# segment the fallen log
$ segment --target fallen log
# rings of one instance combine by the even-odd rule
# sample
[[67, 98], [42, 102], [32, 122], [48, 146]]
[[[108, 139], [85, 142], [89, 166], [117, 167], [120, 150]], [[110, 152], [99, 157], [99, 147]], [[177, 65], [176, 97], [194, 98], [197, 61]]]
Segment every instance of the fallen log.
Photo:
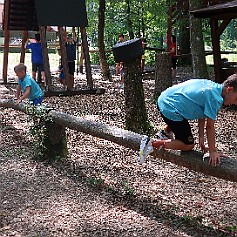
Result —
[[[83, 118], [70, 115], [62, 112], [58, 112], [54, 110], [49, 110], [49, 114], [55, 123], [65, 127], [94, 136], [100, 138], [108, 140], [125, 147], [129, 148], [133, 150], [138, 151], [140, 146], [140, 142], [142, 138], [142, 135], [113, 126], [108, 125], [98, 122], [91, 121]], [[221, 164], [215, 167], [208, 164], [208, 160], [203, 161], [203, 154], [199, 152], [195, 151], [184, 152], [164, 150], [154, 150], [156, 151], [152, 154], [156, 157], [175, 164], [181, 166], [188, 168], [188, 169], [219, 178], [235, 182], [237, 182], [237, 160], [230, 158], [221, 158]], [[19, 111], [26, 112], [23, 104], [15, 105], [13, 100], [0, 100], [0, 107], [11, 108]]]

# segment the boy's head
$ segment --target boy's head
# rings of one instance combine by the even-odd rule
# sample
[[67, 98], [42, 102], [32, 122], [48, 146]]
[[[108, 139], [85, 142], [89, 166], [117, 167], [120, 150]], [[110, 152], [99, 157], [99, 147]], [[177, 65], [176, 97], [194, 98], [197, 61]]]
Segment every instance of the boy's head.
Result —
[[73, 38], [72, 34], [68, 34], [67, 37], [67, 41], [68, 43], [72, 43], [73, 39]]
[[35, 40], [39, 42], [40, 40], [40, 35], [41, 34], [37, 33], [35, 35]]
[[230, 76], [223, 82], [223, 91], [222, 95], [224, 99], [224, 105], [237, 105], [237, 74], [234, 74]]
[[15, 74], [16, 72], [17, 77], [23, 79], [25, 77], [26, 73], [26, 71], [27, 67], [22, 63], [19, 64], [14, 67]]

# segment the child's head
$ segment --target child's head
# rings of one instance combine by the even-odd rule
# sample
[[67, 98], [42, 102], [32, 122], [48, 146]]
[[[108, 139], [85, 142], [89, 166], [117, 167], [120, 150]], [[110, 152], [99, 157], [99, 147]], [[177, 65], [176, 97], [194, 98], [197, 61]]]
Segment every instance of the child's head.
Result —
[[27, 67], [22, 63], [19, 64], [14, 67], [15, 74], [16, 72], [17, 77], [23, 79], [25, 77], [26, 73], [26, 71]]
[[72, 34], [68, 34], [67, 37], [67, 41], [68, 43], [72, 43], [73, 39]]
[[39, 42], [40, 40], [40, 35], [41, 34], [37, 33], [35, 35], [35, 40]]
[[224, 105], [237, 105], [237, 74], [234, 74], [230, 76], [223, 82], [223, 91], [222, 95], [224, 99]]
[[119, 36], [118, 37], [120, 42], [123, 42], [124, 40], [124, 35], [123, 34], [119, 34]]
[[175, 35], [171, 35], [171, 43], [176, 43], [176, 36]]

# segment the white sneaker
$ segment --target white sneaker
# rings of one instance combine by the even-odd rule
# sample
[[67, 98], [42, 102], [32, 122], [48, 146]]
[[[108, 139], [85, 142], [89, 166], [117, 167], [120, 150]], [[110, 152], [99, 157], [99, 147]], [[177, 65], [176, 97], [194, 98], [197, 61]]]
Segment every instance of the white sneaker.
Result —
[[140, 146], [139, 157], [138, 155], [137, 161], [139, 164], [143, 164], [145, 160], [146, 157], [154, 151], [152, 144], [152, 140], [153, 141], [150, 137], [144, 135], [141, 141]]

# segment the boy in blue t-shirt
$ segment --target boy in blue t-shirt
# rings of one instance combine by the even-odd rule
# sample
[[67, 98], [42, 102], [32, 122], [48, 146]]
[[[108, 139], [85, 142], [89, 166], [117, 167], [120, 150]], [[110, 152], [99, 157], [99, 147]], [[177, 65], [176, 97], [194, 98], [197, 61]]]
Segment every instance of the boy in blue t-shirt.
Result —
[[[220, 156], [224, 156], [217, 152], [215, 142], [215, 130], [214, 125], [218, 112], [222, 105], [237, 105], [237, 74], [233, 74], [225, 81], [221, 85], [210, 80], [202, 79], [193, 79], [171, 87], [162, 92], [158, 99], [158, 108], [164, 121], [175, 135], [175, 139], [161, 139], [153, 140], [146, 136], [144, 136], [141, 142], [138, 162], [143, 163], [147, 155], [153, 152], [153, 148], [162, 149], [160, 148], [187, 151], [194, 149], [194, 140], [188, 120], [198, 119], [199, 137], [199, 146], [204, 153], [209, 152], [209, 164], [215, 166], [220, 163]], [[208, 147], [205, 146], [204, 141], [204, 127], [206, 127], [206, 132]]]
[[[29, 74], [26, 73], [26, 66], [22, 63], [21, 63], [14, 67], [14, 70], [18, 78], [18, 84], [17, 88], [16, 97], [17, 99], [16, 104], [18, 104], [23, 100], [27, 98], [30, 99], [28, 100], [34, 104], [32, 105], [37, 105], [42, 103], [44, 95], [44, 94], [40, 87], [36, 82], [35, 80], [31, 78]], [[22, 94], [21, 96], [21, 92], [22, 90]]]
[[29, 43], [31, 44], [26, 44], [26, 49], [31, 49], [31, 53], [32, 69], [32, 77], [35, 81], [36, 79], [36, 74], [38, 70], [38, 73], [41, 73], [41, 76], [44, 82], [45, 87], [46, 86], [45, 75], [43, 63], [43, 61], [42, 46], [40, 40], [40, 34], [38, 33], [36, 34], [35, 35], [35, 42]]

